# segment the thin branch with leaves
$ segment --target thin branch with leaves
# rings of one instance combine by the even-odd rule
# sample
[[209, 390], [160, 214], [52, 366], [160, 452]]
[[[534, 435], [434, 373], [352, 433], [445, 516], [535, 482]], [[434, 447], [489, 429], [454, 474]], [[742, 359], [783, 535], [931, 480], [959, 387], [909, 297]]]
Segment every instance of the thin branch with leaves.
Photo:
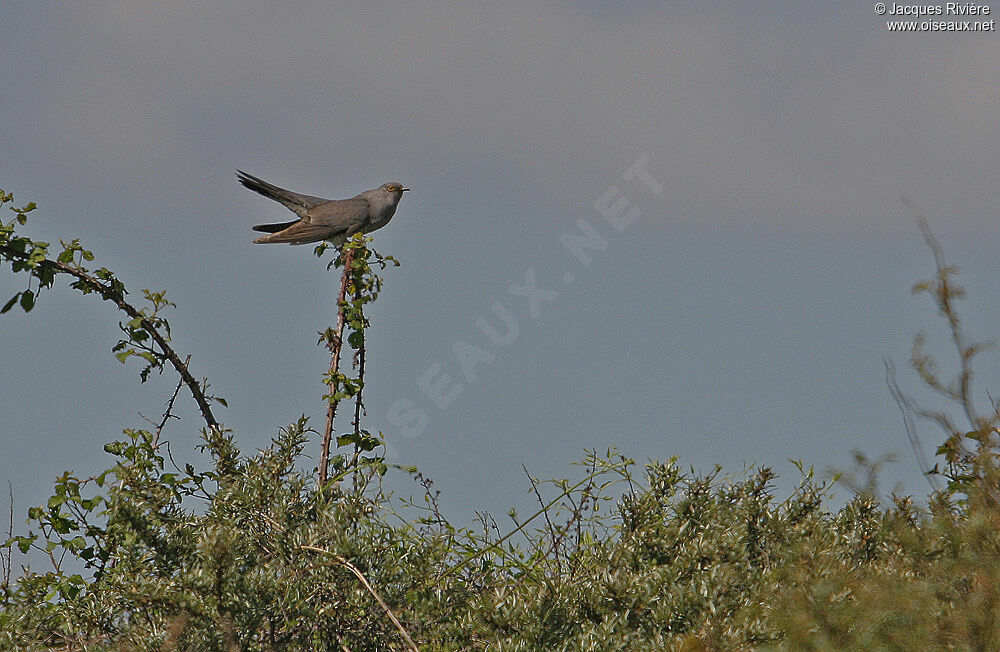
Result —
[[[161, 372], [167, 362], [173, 367], [190, 391], [208, 428], [221, 427], [211, 409], [212, 401], [226, 406], [225, 399], [207, 394], [208, 381], [199, 382], [190, 373], [188, 365], [169, 344], [171, 338], [169, 322], [160, 314], [163, 309], [175, 306], [165, 298], [165, 293], [143, 290], [144, 298], [151, 304], [149, 308], [139, 308], [126, 300], [127, 291], [123, 282], [105, 266], [91, 271], [82, 264], [94, 260], [94, 254], [82, 246], [77, 238], [69, 242], [60, 241], [63, 250], [54, 258], [50, 257], [49, 244], [16, 234], [16, 227], [26, 225], [28, 214], [36, 208], [33, 202], [20, 208], [9, 206], [16, 216], [9, 222], [0, 221], [0, 260], [10, 263], [13, 271], [27, 273], [28, 285], [26, 289], [13, 295], [0, 310], [1, 315], [18, 304], [26, 313], [31, 311], [39, 294], [52, 286], [57, 275], [66, 275], [72, 278], [70, 285], [84, 294], [94, 293], [113, 304], [129, 317], [118, 326], [127, 335], [114, 346], [116, 357], [123, 363], [130, 357], [139, 357], [147, 363], [139, 373], [144, 382], [153, 370]], [[13, 194], [0, 191], [0, 206], [12, 203]], [[37, 288], [32, 289], [32, 280], [37, 281]]]
[[[941, 246], [934, 236], [926, 219], [911, 200], [904, 197], [903, 201], [915, 218], [926, 244], [933, 254], [936, 273], [934, 279], [917, 283], [913, 288], [914, 293], [925, 293], [932, 297], [940, 315], [947, 321], [951, 342], [958, 357], [958, 374], [949, 381], [943, 380], [934, 358], [925, 351], [926, 335], [921, 332], [914, 339], [910, 362], [925, 385], [961, 411], [967, 423], [964, 427], [958, 424], [948, 410], [922, 407], [902, 392], [896, 383], [891, 360], [886, 360], [887, 382], [897, 404], [903, 413], [904, 425], [922, 471], [936, 489], [932, 476], [938, 472], [948, 478], [950, 491], [964, 492], [971, 482], [981, 478], [986, 470], [983, 465], [993, 466], [997, 439], [997, 427], [1000, 423], [1000, 411], [997, 404], [991, 400], [994, 410], [991, 416], [982, 416], [975, 407], [972, 383], [974, 377], [973, 362], [977, 355], [993, 347], [991, 342], [969, 342], [965, 335], [955, 302], [965, 295], [965, 290], [954, 282], [958, 268], [947, 263]], [[937, 424], [946, 437], [935, 453], [944, 457], [944, 469], [929, 468], [920, 451], [911, 414]]]

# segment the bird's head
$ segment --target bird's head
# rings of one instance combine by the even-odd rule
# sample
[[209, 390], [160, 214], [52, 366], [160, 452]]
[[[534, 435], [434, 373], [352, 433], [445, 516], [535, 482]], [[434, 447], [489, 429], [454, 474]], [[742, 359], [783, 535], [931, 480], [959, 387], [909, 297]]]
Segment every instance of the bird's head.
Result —
[[379, 190], [392, 197], [395, 201], [399, 200], [404, 192], [411, 189], [404, 187], [401, 183], [395, 182], [389, 182], [380, 186]]

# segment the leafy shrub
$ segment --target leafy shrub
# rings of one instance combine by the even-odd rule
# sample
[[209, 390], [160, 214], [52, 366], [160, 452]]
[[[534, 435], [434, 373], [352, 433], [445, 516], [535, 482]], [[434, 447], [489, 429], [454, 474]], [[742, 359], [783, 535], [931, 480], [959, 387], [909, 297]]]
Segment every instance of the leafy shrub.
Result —
[[[53, 260], [46, 245], [16, 234], [34, 205], [27, 205], [0, 227], [0, 255], [36, 282], [5, 305], [31, 311], [38, 294], [65, 273], [78, 290], [108, 299], [128, 316], [116, 354], [144, 361], [141, 377], [173, 367], [202, 412], [204, 468], [176, 468], [159, 439], [174, 399], [156, 430], [125, 430], [123, 438], [104, 446], [114, 464], [89, 479], [63, 473], [45, 504], [29, 510], [30, 530], [11, 536], [2, 550], [0, 649], [187, 650], [441, 650], [1000, 649], [1000, 511], [995, 448], [1000, 412], [983, 418], [971, 408], [971, 361], [984, 346], [966, 344], [953, 303], [960, 292], [927, 230], [939, 273], [936, 280], [917, 287], [931, 294], [950, 327], [960, 356], [958, 379], [943, 383], [918, 338], [912, 361], [923, 381], [966, 414], [969, 428], [960, 427], [942, 410], [921, 410], [892, 384], [905, 416], [929, 418], [944, 429], [943, 469], [927, 469], [948, 481], [920, 510], [909, 497], [893, 496], [888, 506], [864, 489], [840, 509], [830, 509], [832, 486], [801, 465], [799, 485], [784, 501], [775, 496], [773, 470], [764, 466], [733, 475], [685, 473], [674, 459], [646, 464], [639, 478], [633, 461], [612, 451], [588, 453], [574, 479], [528, 480], [540, 508], [526, 519], [511, 511], [512, 527], [507, 533], [486, 513], [477, 527], [456, 527], [440, 513], [432, 483], [414, 470], [388, 466], [378, 452], [381, 440], [362, 428], [363, 357], [357, 378], [339, 370], [339, 345], [344, 341], [364, 352], [364, 308], [382, 286], [371, 267], [390, 259], [371, 254], [359, 237], [337, 261], [343, 266], [340, 327], [320, 334], [335, 358], [323, 382], [330, 385], [326, 446], [332, 442], [330, 424], [339, 402], [354, 400], [353, 432], [336, 438], [343, 451], [312, 472], [304, 452], [312, 433], [304, 417], [279, 432], [268, 448], [249, 455], [238, 450], [233, 435], [215, 420], [207, 382], [196, 382], [170, 344], [165, 294], [145, 291], [146, 310], [130, 305], [124, 285], [107, 268], [85, 269], [94, 257], [74, 240]], [[411, 473], [423, 498], [401, 500], [384, 494], [380, 478], [387, 472]], [[12, 555], [33, 550], [46, 556], [52, 568], [12, 576]]]

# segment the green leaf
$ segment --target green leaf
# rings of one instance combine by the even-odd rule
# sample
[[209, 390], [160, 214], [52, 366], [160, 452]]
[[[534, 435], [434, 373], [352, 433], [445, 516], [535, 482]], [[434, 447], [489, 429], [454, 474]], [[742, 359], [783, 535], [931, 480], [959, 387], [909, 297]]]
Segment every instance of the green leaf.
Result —
[[21, 293], [20, 304], [22, 308], [25, 312], [30, 312], [34, 306], [34, 294], [30, 290], [26, 290]]
[[17, 302], [20, 297], [20, 293], [16, 293], [4, 306], [0, 311], [0, 314], [3, 314], [9, 311]]
[[357, 435], [353, 433], [348, 433], [337, 437], [337, 446], [339, 447], [356, 443], [360, 440]]
[[81, 506], [87, 511], [92, 511], [95, 507], [99, 506], [102, 501], [102, 496], [96, 496], [90, 499], [84, 499], [80, 501]]

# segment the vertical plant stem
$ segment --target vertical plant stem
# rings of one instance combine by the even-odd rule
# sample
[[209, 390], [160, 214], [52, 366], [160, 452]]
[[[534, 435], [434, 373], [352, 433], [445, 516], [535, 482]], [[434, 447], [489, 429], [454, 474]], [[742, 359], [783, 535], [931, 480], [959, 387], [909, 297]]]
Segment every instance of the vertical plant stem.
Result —
[[[360, 456], [361, 450], [360, 442], [361, 432], [361, 413], [364, 409], [362, 401], [362, 396], [365, 368], [365, 346], [363, 341], [358, 351], [358, 389], [355, 398], [354, 433], [358, 441], [356, 441], [351, 466], [355, 466]], [[354, 479], [355, 490], [359, 488], [358, 470], [355, 470]], [[363, 314], [358, 316], [363, 320]]]
[[353, 249], [345, 247], [343, 251], [343, 270], [337, 304], [338, 308], [338, 319], [336, 331], [332, 337], [328, 339], [327, 345], [332, 354], [330, 369], [331, 381], [329, 387], [329, 397], [318, 470], [319, 483], [321, 487], [326, 483], [334, 421], [339, 400], [334, 398], [338, 389], [338, 375], [345, 322], [345, 304], [347, 289], [349, 283], [354, 253]]

